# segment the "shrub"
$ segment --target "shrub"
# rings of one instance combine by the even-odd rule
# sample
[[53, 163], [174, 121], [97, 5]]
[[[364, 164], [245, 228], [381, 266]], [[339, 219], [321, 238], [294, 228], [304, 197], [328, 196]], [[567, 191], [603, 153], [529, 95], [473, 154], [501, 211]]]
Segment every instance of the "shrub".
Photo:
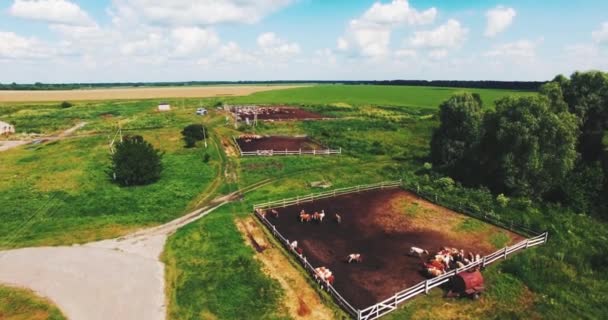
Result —
[[149, 143], [144, 140], [142, 136], [126, 136], [123, 141], [117, 144], [116, 151], [112, 156], [112, 165], [110, 169], [110, 174], [112, 179], [122, 186], [141, 185], [151, 184], [160, 178], [162, 170], [162, 164], [161, 162], [162, 154]]
[[496, 198], [496, 200], [498, 204], [501, 208], [505, 208], [508, 204], [510, 200], [510, 199], [503, 194], [501, 192]]
[[63, 101], [60, 105], [60, 107], [64, 109], [69, 108], [70, 108], [74, 105], [73, 104], [67, 101]]

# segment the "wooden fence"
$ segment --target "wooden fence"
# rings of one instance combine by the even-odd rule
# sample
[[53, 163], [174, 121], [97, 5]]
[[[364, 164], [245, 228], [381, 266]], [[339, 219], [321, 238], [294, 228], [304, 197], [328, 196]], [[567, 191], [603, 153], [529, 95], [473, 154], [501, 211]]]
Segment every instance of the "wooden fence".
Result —
[[263, 222], [286, 249], [294, 254], [306, 269], [321, 286], [325, 290], [329, 293], [342, 308], [356, 320], [372, 320], [377, 319], [397, 309], [398, 305], [422, 293], [428, 294], [429, 290], [447, 283], [451, 278], [459, 273], [479, 267], [483, 268], [500, 259], [506, 259], [509, 255], [521, 250], [546, 243], [548, 238], [547, 232], [531, 237], [511, 246], [506, 247], [484, 257], [479, 260], [461, 268], [456, 269], [437, 277], [428, 279], [397, 293], [389, 298], [364, 309], [356, 309], [344, 298], [328, 282], [317, 279], [315, 270], [304, 255], [300, 255], [290, 244], [289, 240], [279, 233], [274, 225], [261, 214], [258, 209], [264, 210], [274, 208], [290, 206], [296, 204], [358, 192], [379, 189], [387, 189], [400, 187], [403, 181], [399, 180], [337, 189], [330, 191], [267, 202], [253, 205], [254, 214]]

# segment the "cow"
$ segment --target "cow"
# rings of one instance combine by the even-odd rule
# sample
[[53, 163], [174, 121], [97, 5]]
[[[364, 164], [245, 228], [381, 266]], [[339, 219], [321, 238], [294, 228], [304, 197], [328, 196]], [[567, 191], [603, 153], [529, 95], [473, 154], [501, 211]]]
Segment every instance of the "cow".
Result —
[[347, 262], [350, 263], [354, 262], [359, 263], [361, 263], [363, 260], [363, 258], [361, 254], [359, 253], [352, 253], [347, 256]]
[[420, 257], [424, 254], [427, 255], [429, 255], [429, 253], [427, 250], [416, 247], [411, 247], [409, 251], [409, 255], [411, 256], [415, 256]]
[[334, 217], [337, 223], [340, 224], [342, 220], [342, 218], [337, 212]]

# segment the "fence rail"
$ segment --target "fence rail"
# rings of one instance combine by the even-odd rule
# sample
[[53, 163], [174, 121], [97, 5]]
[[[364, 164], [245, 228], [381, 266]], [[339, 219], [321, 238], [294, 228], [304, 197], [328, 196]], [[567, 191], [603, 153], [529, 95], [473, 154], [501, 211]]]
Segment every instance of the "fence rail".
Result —
[[381, 302], [363, 309], [356, 309], [344, 298], [339, 294], [331, 284], [316, 277], [316, 272], [305, 256], [300, 254], [290, 246], [289, 240], [279, 233], [274, 225], [263, 216], [258, 209], [264, 210], [274, 208], [290, 206], [296, 204], [353, 193], [378, 189], [396, 188], [402, 185], [403, 181], [399, 180], [337, 189], [329, 191], [300, 196], [262, 203], [253, 205], [254, 214], [262, 221], [287, 250], [293, 253], [312, 276], [335, 300], [343, 309], [355, 319], [360, 320], [372, 320], [377, 319], [397, 309], [398, 305], [422, 293], [428, 293], [431, 289], [442, 285], [450, 281], [450, 279], [459, 273], [477, 268], [483, 268], [500, 259], [506, 259], [509, 255], [518, 251], [546, 243], [548, 238], [547, 232], [526, 239], [516, 244], [503, 248], [461, 268], [455, 269], [443, 275], [426, 280], [399, 292]]
[[328, 155], [341, 154], [342, 152], [341, 148], [339, 149], [325, 149], [301, 150], [303, 149], [295, 150], [267, 150], [245, 151], [240, 151], [241, 156], [268, 156], [291, 155]]

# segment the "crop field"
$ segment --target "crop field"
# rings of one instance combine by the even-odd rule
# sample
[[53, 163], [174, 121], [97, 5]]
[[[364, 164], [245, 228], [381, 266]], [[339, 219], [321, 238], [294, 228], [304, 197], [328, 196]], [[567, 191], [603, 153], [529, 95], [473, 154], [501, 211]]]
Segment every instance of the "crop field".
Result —
[[[235, 220], [250, 216], [252, 204], [320, 191], [310, 186], [313, 181], [328, 181], [335, 188], [399, 179], [434, 196], [444, 207], [465, 208], [486, 212], [550, 232], [550, 239], [546, 246], [520, 253], [483, 271], [488, 289], [479, 301], [443, 299], [441, 290], [435, 288], [429, 295], [415, 298], [385, 319], [456, 319], [465, 313], [467, 318], [603, 318], [608, 311], [604, 292], [608, 292], [608, 280], [605, 276], [605, 240], [608, 235], [604, 224], [589, 216], [574, 214], [559, 206], [515, 198], [502, 207], [493, 195], [482, 189], [471, 189], [439, 179], [428, 167], [429, 141], [438, 123], [437, 106], [454, 92], [469, 91], [479, 93], [487, 108], [493, 108], [495, 99], [508, 95], [531, 95], [535, 93], [521, 91], [418, 87], [321, 85], [254, 93], [248, 96], [231, 96], [184, 98], [165, 98], [173, 107], [171, 112], [157, 113], [155, 97], [132, 97], [123, 101], [106, 101], [117, 97], [102, 97], [92, 101], [75, 102], [73, 107], [62, 109], [57, 102], [0, 102], [0, 119], [15, 124], [18, 133], [10, 138], [27, 139], [55, 135], [79, 123], [87, 123], [69, 138], [37, 144], [28, 144], [0, 153], [0, 248], [73, 244], [121, 236], [140, 228], [157, 225], [183, 215], [218, 194], [227, 194], [256, 183], [266, 183], [206, 217], [180, 229], [168, 239], [163, 257], [166, 267], [166, 294], [169, 319], [228, 319], [253, 318], [276, 319], [299, 318], [283, 306], [299, 301], [286, 295], [285, 283], [275, 280], [262, 265], [235, 225]], [[125, 188], [113, 184], [108, 175], [109, 144], [119, 124], [124, 134], [140, 134], [164, 153], [162, 178], [153, 185]], [[235, 154], [226, 154], [222, 145], [239, 135], [307, 136], [323, 145], [344, 150], [338, 157], [258, 157], [240, 158]], [[236, 129], [226, 114], [214, 108], [218, 102], [292, 105], [330, 119], [321, 121], [260, 121], [256, 127], [243, 126]], [[484, 252], [502, 246], [513, 239], [509, 235], [470, 218], [458, 215], [449, 225], [433, 232], [444, 232], [448, 236], [428, 246], [454, 245]], [[371, 204], [378, 207], [391, 205], [395, 210], [385, 217], [397, 226], [456, 216], [405, 194]], [[194, 148], [185, 149], [180, 132], [186, 125], [200, 122], [209, 128], [208, 149], [200, 143]], [[383, 296], [381, 286], [360, 285], [361, 297], [371, 300]], [[336, 320], [346, 316], [325, 293], [318, 291], [319, 299], [334, 312]], [[301, 228], [309, 234], [325, 232], [316, 225], [302, 225], [290, 218], [284, 227]], [[209, 116], [199, 117], [193, 113], [199, 105], [210, 109]], [[337, 270], [348, 267], [318, 254], [318, 263], [337, 263]], [[302, 238], [306, 251], [312, 252], [315, 240]], [[352, 248], [336, 246], [335, 256], [339, 258]], [[417, 279], [413, 276], [398, 285], [400, 290]], [[464, 234], [479, 235], [479, 243], [471, 242]], [[284, 265], [305, 274], [296, 263]], [[399, 254], [397, 261], [412, 262]], [[75, 100], [62, 95], [57, 101]], [[409, 246], [418, 243], [418, 239], [410, 239]], [[352, 267], [365, 269], [365, 264]]]
[[491, 107], [498, 98], [511, 94], [522, 95], [531, 95], [533, 92], [489, 89], [477, 89], [455, 88], [394, 86], [358, 85], [320, 85], [308, 87], [296, 88], [278, 91], [272, 91], [256, 93], [249, 96], [230, 98], [230, 103], [299, 104], [315, 105], [360, 106], [365, 105], [388, 106], [399, 106], [434, 109], [443, 101], [450, 97], [453, 93], [465, 91], [479, 93], [485, 105]]
[[196, 98], [233, 96], [246, 95], [257, 92], [297, 87], [298, 86], [280, 86], [276, 85], [242, 86], [234, 85], [236, 86], [211, 86], [189, 87], [170, 87], [136, 88], [96, 89], [68, 90], [58, 90], [48, 91], [36, 90], [32, 91], [22, 90], [13, 91], [7, 90], [0, 90], [0, 102], [32, 102], [37, 101], [41, 102], [54, 101], [75, 101], [98, 100], [119, 100], [173, 98]]

